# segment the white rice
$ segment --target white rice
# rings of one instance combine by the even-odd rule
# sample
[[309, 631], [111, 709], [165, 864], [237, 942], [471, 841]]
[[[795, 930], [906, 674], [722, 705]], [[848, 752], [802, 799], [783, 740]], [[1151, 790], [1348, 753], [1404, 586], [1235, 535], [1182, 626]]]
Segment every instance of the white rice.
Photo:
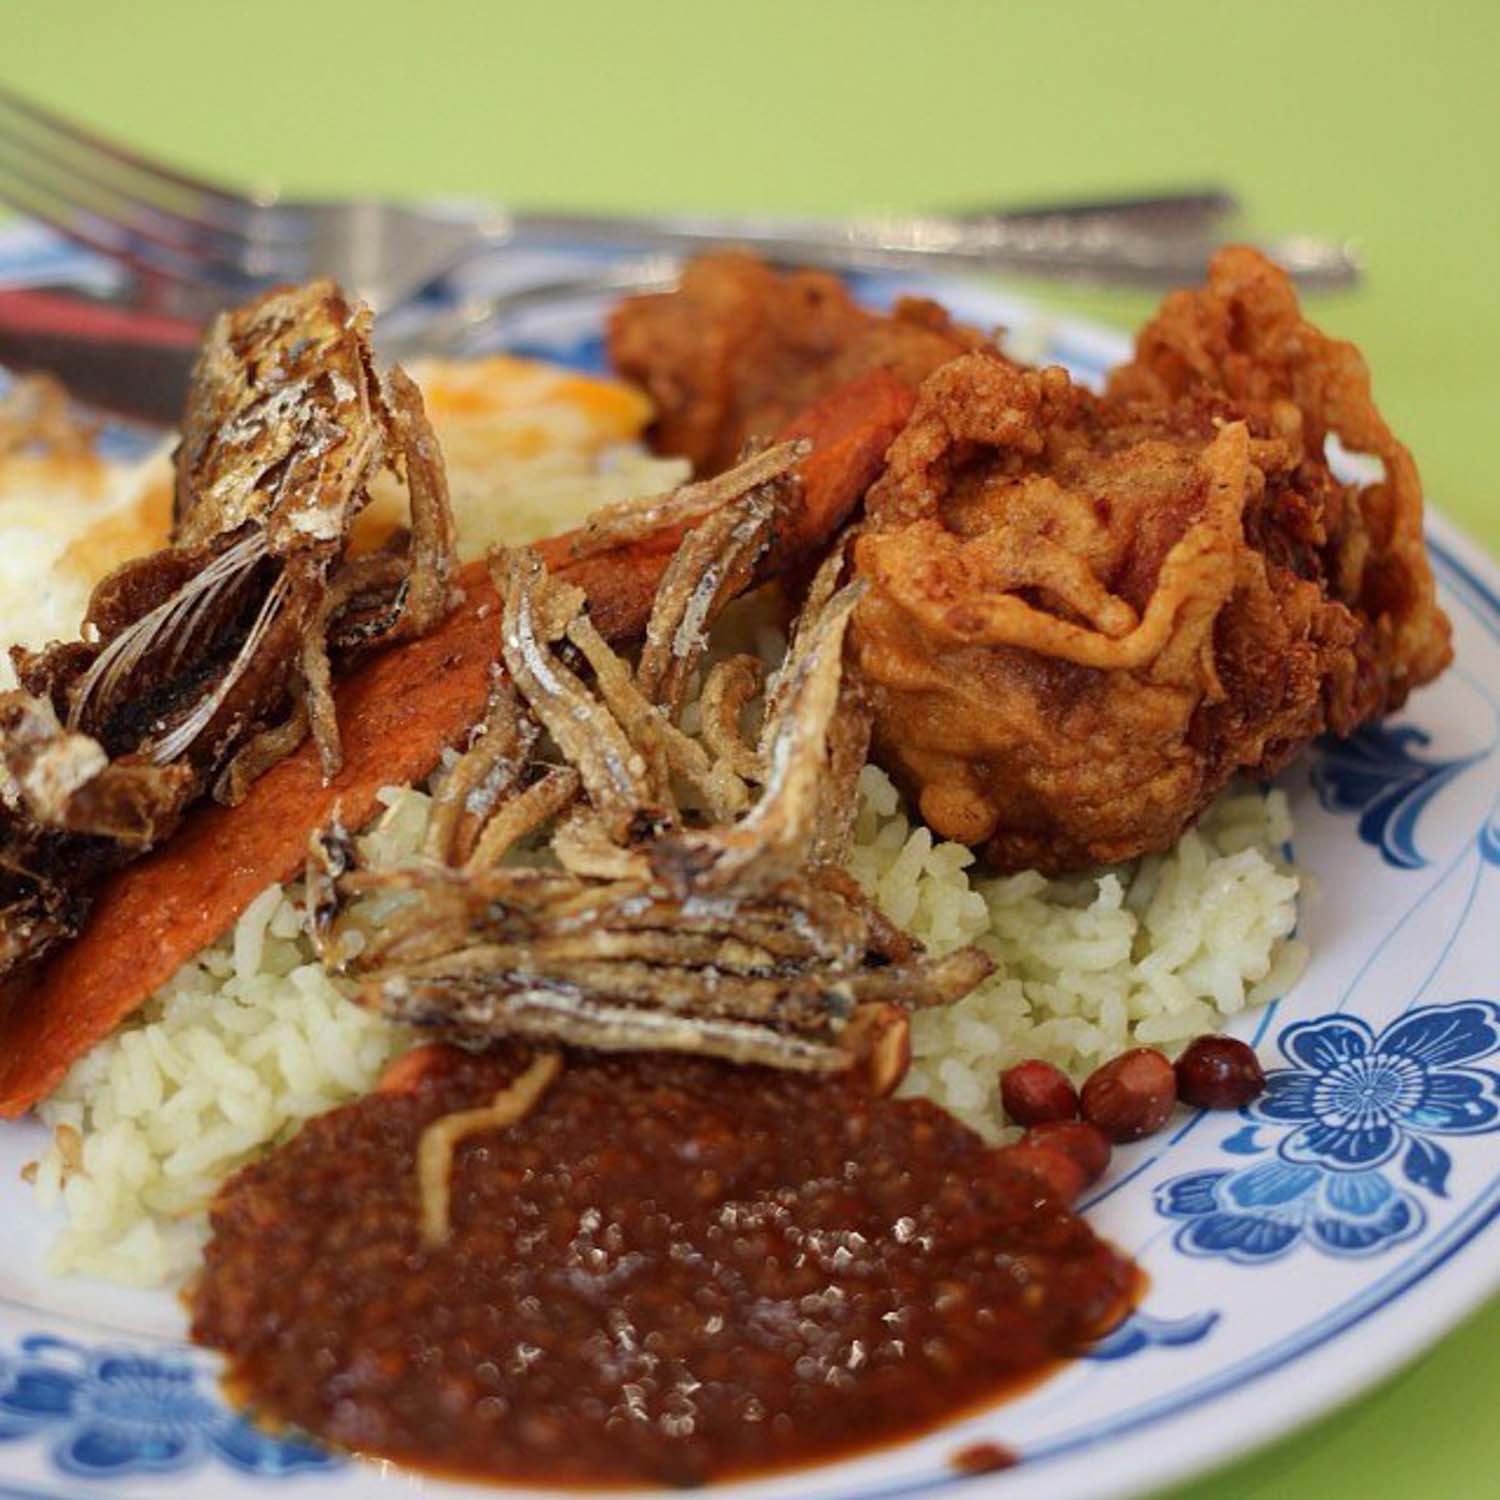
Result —
[[[1227, 794], [1171, 852], [1087, 877], [1048, 881], [1035, 873], [971, 880], [972, 853], [909, 823], [890, 779], [872, 765], [864, 770], [853, 872], [883, 909], [937, 952], [975, 941], [997, 959], [997, 973], [965, 1000], [914, 1018], [912, 1070], [904, 1090], [929, 1095], [992, 1140], [1005, 1134], [995, 1091], [1001, 1068], [1040, 1055], [1079, 1075], [1131, 1044], [1173, 1047], [1282, 992], [1295, 978], [1305, 955], [1292, 940], [1299, 878], [1279, 858], [1292, 827], [1282, 792]], [[83, 1059], [39, 1110], [55, 1137], [36, 1168], [36, 1194], [44, 1211], [61, 1205], [67, 1216], [50, 1253], [49, 1268], [145, 1287], [177, 1279], [191, 1271], [206, 1235], [206, 1207], [225, 1176], [310, 1117], [366, 1091], [413, 1036], [351, 1003], [346, 986], [323, 972], [301, 927], [299, 890], [294, 886], [264, 891], [224, 939], [183, 968], [130, 1023]], [[367, 862], [396, 864], [419, 848], [431, 800], [421, 792], [390, 789], [384, 816], [360, 842]]]
[[[1048, 1058], [1078, 1076], [1132, 1044], [1173, 1047], [1286, 990], [1306, 959], [1294, 931], [1299, 880], [1280, 855], [1292, 832], [1285, 797], [1277, 791], [1228, 793], [1169, 854], [1074, 879], [971, 878], [972, 853], [911, 824], [887, 776], [865, 768], [852, 873], [890, 916], [937, 952], [975, 941], [997, 960], [997, 972], [967, 999], [915, 1017], [908, 1091], [928, 1094], [992, 1140], [1005, 1134], [996, 1096], [1000, 1069], [1032, 1055]], [[39, 1112], [55, 1137], [34, 1169], [37, 1202], [66, 1218], [50, 1252], [49, 1268], [139, 1286], [175, 1281], [193, 1269], [206, 1234], [206, 1206], [229, 1173], [314, 1115], [367, 1091], [412, 1035], [351, 1003], [347, 987], [323, 972], [302, 929], [296, 885], [262, 892], [226, 937], [185, 966], [116, 1034], [77, 1063]], [[462, 544], [470, 556], [497, 540], [520, 541], [566, 526], [611, 498], [670, 487], [679, 471], [628, 446], [597, 452], [575, 435], [542, 445], [537, 457], [497, 463], [490, 452], [452, 465]], [[390, 790], [385, 815], [361, 841], [368, 862], [394, 864], [419, 848], [430, 802], [422, 792]], [[785, 638], [748, 604], [725, 621], [722, 636], [775, 661]]]
[[[182, 968], [125, 1026], [75, 1064], [59, 1089], [38, 1108], [55, 1137], [37, 1165], [36, 1200], [45, 1211], [61, 1205], [67, 1218], [50, 1251], [48, 1269], [55, 1274], [78, 1272], [138, 1287], [176, 1279], [191, 1270], [206, 1235], [206, 1205], [229, 1173], [312, 1116], [369, 1090], [390, 1060], [411, 1045], [411, 1034], [350, 1002], [347, 986], [326, 974], [302, 928], [300, 889], [272, 886], [255, 899], [227, 936]], [[397, 863], [415, 853], [425, 829], [429, 799], [419, 792], [388, 790], [386, 812], [358, 843], [369, 863]]]
[[913, 1064], [903, 1091], [928, 1095], [992, 1141], [1006, 1136], [997, 1094], [1000, 1070], [1029, 1057], [1044, 1057], [1080, 1079], [1101, 1062], [1135, 1045], [1152, 1045], [1173, 1053], [1194, 1036], [1219, 1029], [1232, 1015], [1285, 993], [1306, 964], [1306, 946], [1294, 939], [1300, 878], [1282, 857], [1293, 830], [1284, 792], [1251, 790], [1227, 792], [1170, 852], [1084, 876], [1050, 880], [1033, 871], [1006, 877], [970, 878], [974, 855], [964, 846], [934, 841], [928, 828], [911, 826], [885, 773], [866, 767], [852, 871], [885, 911], [937, 952], [973, 942], [996, 959], [996, 973], [960, 1002], [913, 1016]]

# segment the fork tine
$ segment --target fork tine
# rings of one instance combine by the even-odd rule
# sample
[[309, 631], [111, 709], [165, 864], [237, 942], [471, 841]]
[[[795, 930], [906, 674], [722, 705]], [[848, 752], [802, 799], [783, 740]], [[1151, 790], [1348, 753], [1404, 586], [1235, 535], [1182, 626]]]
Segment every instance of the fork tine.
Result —
[[[108, 246], [107, 253], [139, 255], [152, 268], [180, 279], [245, 285], [292, 277], [305, 268], [304, 246], [290, 242], [274, 243], [199, 221], [135, 194], [127, 185], [93, 175], [73, 161], [52, 153], [52, 141], [41, 151], [30, 137], [17, 134], [0, 100], [0, 183], [14, 202], [95, 247]], [[88, 162], [111, 173], [108, 162]]]
[[195, 273], [200, 280], [260, 280], [275, 275], [281, 262], [265, 248], [251, 241], [223, 237], [216, 232], [176, 218], [113, 192], [110, 188], [28, 158], [15, 160], [5, 136], [0, 132], [0, 195], [33, 213], [39, 201], [48, 206], [39, 216], [77, 237], [90, 219], [91, 243], [104, 238], [112, 244], [124, 238], [137, 245], [156, 264], [166, 258], [178, 273], [189, 276], [194, 265], [202, 268]]
[[[295, 257], [305, 237], [268, 234], [254, 217], [245, 217], [234, 227], [196, 215], [193, 203], [166, 202], [144, 175], [131, 178], [85, 149], [73, 154], [50, 136], [40, 141], [21, 127], [20, 131], [0, 98], [0, 163], [8, 159], [10, 171], [60, 200], [75, 201], [171, 249], [195, 257], [223, 260], [256, 276], [274, 274], [282, 263]], [[288, 223], [298, 215], [285, 215]]]
[[[274, 280], [296, 268], [314, 231], [302, 206], [262, 205], [158, 164], [46, 113], [0, 86], [0, 156], [9, 144], [16, 171], [60, 198], [81, 200], [91, 208], [176, 251], [225, 260], [238, 271]], [[38, 157], [48, 164], [45, 174], [31, 164]], [[83, 186], [64, 184], [62, 177], [74, 178]]]
[[66, 119], [21, 96], [0, 83], [0, 109], [23, 122], [23, 127], [41, 149], [47, 144], [124, 167], [154, 183], [173, 186], [201, 201], [200, 213], [205, 220], [213, 220], [224, 228], [233, 228], [247, 216], [267, 206], [246, 194], [238, 193], [144, 155], [116, 141]]
[[70, 199], [64, 198], [0, 159], [0, 199], [90, 249], [126, 263], [138, 272], [193, 286], [213, 283], [222, 286], [228, 299], [248, 293], [262, 283], [226, 262], [193, 258], [155, 242], [126, 225]]

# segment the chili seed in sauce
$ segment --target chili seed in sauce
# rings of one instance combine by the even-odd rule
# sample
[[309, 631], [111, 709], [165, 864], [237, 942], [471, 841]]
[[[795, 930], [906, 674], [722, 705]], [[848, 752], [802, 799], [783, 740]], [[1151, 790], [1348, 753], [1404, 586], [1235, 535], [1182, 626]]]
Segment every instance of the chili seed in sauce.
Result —
[[529, 1060], [518, 1048], [463, 1061], [403, 1091], [373, 1095], [308, 1123], [289, 1143], [240, 1173], [222, 1192], [192, 1305], [195, 1338], [227, 1353], [236, 1388], [258, 1410], [350, 1448], [438, 1471], [543, 1483], [691, 1483], [816, 1461], [904, 1437], [1032, 1381], [1122, 1317], [1136, 1292], [1132, 1265], [964, 1127], [926, 1101], [873, 1098], [856, 1079], [803, 1077], [673, 1056], [573, 1057], [531, 1114], [505, 1131], [470, 1137], [455, 1152], [449, 1240], [423, 1246], [415, 1167], [416, 1142], [433, 1119], [489, 1101]]

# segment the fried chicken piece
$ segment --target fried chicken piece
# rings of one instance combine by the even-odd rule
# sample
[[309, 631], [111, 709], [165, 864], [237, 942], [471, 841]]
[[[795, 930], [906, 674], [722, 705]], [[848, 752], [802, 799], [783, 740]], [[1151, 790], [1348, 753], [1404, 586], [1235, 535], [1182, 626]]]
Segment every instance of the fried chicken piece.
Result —
[[766, 439], [813, 400], [875, 368], [886, 369], [913, 390], [939, 365], [986, 342], [982, 334], [955, 323], [934, 302], [903, 298], [888, 318], [859, 307], [836, 276], [808, 269], [780, 275], [753, 255], [720, 252], [690, 261], [675, 292], [625, 298], [611, 314], [607, 352], [616, 371], [647, 390], [658, 414], [648, 436], [658, 452], [689, 458], [699, 474], [714, 474], [734, 464], [750, 441]]
[[1412, 454], [1396, 439], [1374, 403], [1368, 367], [1355, 345], [1329, 337], [1302, 317], [1293, 285], [1282, 271], [1253, 248], [1228, 247], [1215, 258], [1206, 290], [1173, 292], [1137, 339], [1135, 359], [1112, 374], [1108, 394], [1124, 402], [1167, 401], [1205, 393], [1222, 396], [1261, 420], [1318, 464], [1331, 434], [1346, 450], [1379, 459], [1384, 479], [1345, 494], [1351, 505], [1326, 520], [1329, 533], [1321, 548], [1335, 596], [1363, 615], [1377, 635], [1383, 669], [1389, 676], [1387, 711], [1400, 706], [1410, 690], [1435, 678], [1452, 658], [1449, 621], [1436, 604], [1435, 586], [1422, 534], [1422, 484]]
[[[1304, 323], [1285, 275], [1253, 251], [1231, 248], [1215, 258], [1207, 290], [1173, 294], [1101, 398], [1073, 385], [1062, 369], [1026, 370], [995, 355], [969, 354], [933, 374], [866, 505], [870, 525], [855, 547], [856, 570], [872, 584], [853, 621], [852, 650], [874, 694], [876, 753], [917, 794], [922, 815], [938, 834], [980, 846], [999, 869], [1067, 870], [1168, 848], [1234, 773], [1272, 774], [1318, 733], [1346, 735], [1439, 673], [1451, 657], [1448, 622], [1438, 608], [1421, 534], [1421, 492], [1414, 464], [1375, 410], [1361, 356]], [[1323, 453], [1330, 432], [1348, 448], [1380, 458], [1385, 477], [1365, 486], [1341, 483]]]

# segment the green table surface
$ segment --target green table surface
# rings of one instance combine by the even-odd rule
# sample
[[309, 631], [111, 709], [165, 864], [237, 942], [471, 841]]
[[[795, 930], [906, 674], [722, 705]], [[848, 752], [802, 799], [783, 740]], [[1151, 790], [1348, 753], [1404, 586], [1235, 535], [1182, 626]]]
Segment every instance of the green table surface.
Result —
[[[0, 4], [0, 80], [202, 171], [309, 192], [461, 193], [523, 204], [602, 208], [838, 211], [966, 206], [1215, 181], [1236, 188], [1258, 233], [1309, 231], [1358, 238], [1371, 259], [1364, 287], [1317, 302], [1313, 315], [1365, 349], [1387, 418], [1417, 453], [1431, 496], [1494, 551], [1500, 551], [1500, 505], [1490, 467], [1500, 415], [1500, 298], [1493, 264], [1500, 241], [1500, 3], [1378, 0], [991, 3], [639, 0], [632, 3], [258, 0], [244, 4], [59, 0], [39, 6]], [[1429, 1497], [1433, 1500], [1500, 1494], [1500, 1425], [1482, 1414], [1500, 1379], [1500, 1301], [1370, 1396], [1230, 1468], [1173, 1492], [1174, 1500]], [[1128, 326], [1151, 305], [1143, 296], [1038, 289], [1060, 306]]]

